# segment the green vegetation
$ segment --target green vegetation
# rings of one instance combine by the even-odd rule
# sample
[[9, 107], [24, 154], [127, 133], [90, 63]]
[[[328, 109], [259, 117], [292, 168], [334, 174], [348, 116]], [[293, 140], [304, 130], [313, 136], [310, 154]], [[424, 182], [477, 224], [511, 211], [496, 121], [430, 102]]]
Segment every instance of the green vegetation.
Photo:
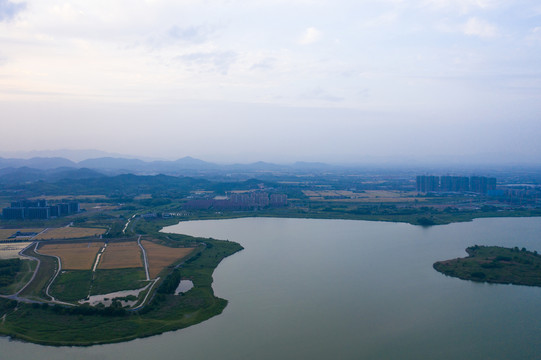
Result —
[[179, 269], [175, 269], [166, 277], [157, 290], [158, 295], [159, 294], [174, 294], [175, 291], [181, 279], [181, 273]]
[[0, 260], [0, 294], [8, 295], [16, 293], [20, 289], [29, 281], [35, 268], [36, 263], [28, 260], [17, 259]]
[[53, 284], [51, 288], [51, 294], [56, 298], [62, 301], [73, 302], [87, 297], [89, 293], [92, 280], [92, 271], [76, 270], [71, 270], [69, 271], [62, 271]]
[[21, 293], [20, 296], [38, 300], [43, 299], [47, 299], [49, 298], [45, 293], [45, 288], [56, 272], [57, 268], [57, 260], [53, 257], [38, 254], [34, 251], [34, 247], [30, 247], [24, 251], [24, 254], [36, 258], [40, 260], [40, 264], [38, 269], [34, 278]]
[[144, 270], [141, 268], [129, 268], [125, 269], [102, 270], [98, 269], [95, 273], [94, 279], [92, 285], [91, 295], [100, 294], [106, 294], [117, 291], [137, 289], [142, 287], [147, 284]]
[[[187, 261], [178, 269], [170, 268], [171, 275], [166, 277], [158, 287], [162, 291], [156, 292], [150, 303], [138, 311], [127, 311], [121, 308], [119, 302], [114, 302], [111, 307], [104, 308], [92, 307], [87, 305], [72, 307], [19, 303], [15, 311], [15, 301], [0, 298], [0, 317], [6, 315], [4, 321], [0, 322], [0, 333], [31, 342], [52, 345], [89, 345], [124, 341], [188, 327], [208, 319], [221, 313], [227, 304], [226, 300], [215, 297], [212, 288], [212, 273], [222, 259], [242, 249], [240, 245], [233, 242], [189, 237], [184, 235], [154, 233], [159, 240], [169, 246], [186, 246], [205, 242], [206, 246], [191, 261]], [[140, 282], [145, 277], [141, 269], [123, 269], [119, 270], [97, 270], [92, 289], [93, 293], [105, 293], [113, 288], [117, 291], [119, 284], [132, 282]], [[194, 288], [182, 296], [173, 295], [171, 290], [180, 281], [180, 273], [194, 283]], [[59, 280], [59, 284], [63, 282], [72, 284], [80, 278], [83, 283], [88, 284], [86, 271], [74, 272], [62, 273], [66, 280]], [[155, 227], [160, 228], [169, 221], [152, 221], [145, 225], [148, 230]], [[32, 283], [32, 293], [38, 292], [40, 282], [42, 287], [46, 285], [48, 278], [44, 276], [45, 281], [40, 280]], [[74, 298], [88, 285], [81, 285], [82, 288], [67, 292]], [[61, 285], [54, 284], [53, 291]]]
[[[394, 206], [376, 206], [333, 208], [329, 208], [317, 203], [312, 203], [310, 208], [280, 208], [255, 211], [225, 211], [221, 212], [209, 211], [200, 211], [186, 216], [184, 220], [221, 219], [252, 217], [304, 218], [379, 221], [408, 223], [414, 225], [429, 226], [471, 221], [477, 218], [506, 217], [532, 217], [541, 216], [541, 209], [524, 209], [489, 211], [465, 210], [441, 211], [427, 207], [415, 208], [398, 208]], [[177, 218], [171, 224], [179, 223]]]
[[436, 270], [446, 275], [472, 281], [493, 283], [536, 286], [541, 286], [541, 256], [534, 252], [527, 251], [525, 248], [520, 249], [517, 247], [511, 249], [507, 248], [492, 246], [475, 246], [465, 249], [469, 256], [464, 258], [450, 260], [437, 262], [433, 265]]

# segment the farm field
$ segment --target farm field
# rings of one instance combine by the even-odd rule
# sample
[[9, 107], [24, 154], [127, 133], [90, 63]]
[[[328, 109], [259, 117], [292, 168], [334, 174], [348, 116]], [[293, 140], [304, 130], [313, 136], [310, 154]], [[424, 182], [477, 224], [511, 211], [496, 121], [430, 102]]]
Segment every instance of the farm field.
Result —
[[30, 242], [17, 242], [15, 243], [6, 243], [0, 244], [0, 260], [4, 259], [19, 258], [24, 258], [18, 255], [18, 253], [26, 247], [32, 243]]
[[115, 269], [128, 268], [143, 267], [141, 250], [136, 241], [131, 241], [129, 242], [114, 242], [108, 244], [102, 256], [98, 265], [98, 269]]
[[343, 202], [362, 203], [385, 202], [392, 202], [396, 203], [403, 202], [425, 201], [426, 199], [422, 197], [417, 197], [417, 192], [390, 191], [386, 190], [368, 190], [360, 192], [337, 190], [305, 190], [302, 192], [312, 200], [329, 201], [327, 202], [338, 201]]
[[63, 227], [61, 228], [52, 228], [48, 229], [43, 233], [35, 237], [34, 240], [45, 240], [56, 239], [79, 238], [90, 237], [102, 235], [106, 232], [106, 229], [94, 228]]
[[369, 197], [365, 198], [359, 198], [351, 199], [347, 198], [343, 199], [329, 199], [315, 198], [311, 200], [320, 200], [323, 202], [334, 202], [357, 203], [404, 203], [413, 202], [411, 203], [417, 202], [423, 202], [427, 200], [424, 198], [402, 197]]
[[38, 252], [45, 255], [51, 255], [60, 257], [62, 264], [62, 268], [68, 270], [91, 270], [92, 267], [97, 254], [100, 249], [104, 244], [103, 242], [88, 242], [83, 243], [48, 244], [39, 246]]
[[26, 229], [22, 228], [18, 228], [14, 229], [0, 229], [0, 241], [3, 240], [13, 240], [8, 238], [13, 235], [18, 231], [22, 232], [23, 233], [39, 233], [45, 229], [43, 228], [30, 228]]
[[149, 241], [143, 240], [142, 244], [147, 253], [148, 260], [149, 264], [149, 273], [151, 278], [155, 278], [164, 268], [174, 263], [178, 260], [186, 256], [192, 252], [195, 248], [173, 248], [153, 243]]
[[29, 198], [29, 200], [36, 200], [43, 199], [51, 201], [75, 200], [88, 199], [105, 199], [108, 197], [104, 195], [79, 195], [73, 196], [69, 195], [49, 196], [45, 196], [42, 195], [38, 196]]
[[80, 204], [80, 208], [85, 210], [88, 212], [97, 212], [113, 210], [117, 209], [120, 207], [117, 205], [112, 205], [108, 203], [100, 203], [90, 202], [92, 203], [81, 202]]

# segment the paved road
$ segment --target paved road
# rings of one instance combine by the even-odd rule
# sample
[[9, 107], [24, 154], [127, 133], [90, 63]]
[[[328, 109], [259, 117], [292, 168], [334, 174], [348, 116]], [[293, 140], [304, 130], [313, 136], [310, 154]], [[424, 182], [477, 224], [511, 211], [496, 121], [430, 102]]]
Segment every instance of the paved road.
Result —
[[[57, 300], [53, 296], [49, 294], [49, 290], [51, 285], [59, 274], [61, 270], [61, 261], [59, 257], [53, 256], [57, 258], [59, 266], [57, 271], [47, 287], [46, 291], [46, 295], [53, 299], [50, 301], [43, 301], [33, 300], [19, 296], [29, 285], [35, 278], [37, 274], [41, 264], [41, 259], [23, 253], [32, 246], [35, 246], [34, 251], [35, 253], [40, 254], [37, 250], [38, 242], [34, 242], [19, 252], [19, 255], [37, 261], [38, 263], [34, 272], [31, 279], [26, 283], [24, 287], [20, 289], [17, 293], [10, 295], [0, 295], [0, 297], [27, 303], [36, 303], [40, 304], [47, 303], [52, 303], [71, 306], [75, 305]], [[49, 256], [48, 254], [43, 256]]]
[[139, 235], [138, 240], [138, 244], [141, 249], [143, 253], [144, 265], [145, 265], [146, 279], [147, 281], [150, 280], [149, 272], [149, 268], [148, 263], [147, 254], [144, 248], [141, 243], [141, 235]]

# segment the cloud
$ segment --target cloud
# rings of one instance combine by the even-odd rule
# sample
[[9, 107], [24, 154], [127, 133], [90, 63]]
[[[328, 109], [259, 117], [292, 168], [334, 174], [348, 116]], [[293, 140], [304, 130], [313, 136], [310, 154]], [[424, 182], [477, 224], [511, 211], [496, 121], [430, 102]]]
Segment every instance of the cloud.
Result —
[[537, 26], [537, 27], [532, 28], [526, 36], [526, 41], [527, 41], [529, 45], [535, 45], [541, 42], [541, 26]]
[[486, 9], [494, 7], [497, 5], [498, 0], [425, 0], [424, 3], [426, 5], [433, 8], [446, 10], [449, 9], [455, 9], [463, 13], [468, 13], [474, 10], [479, 9]]
[[398, 13], [394, 12], [388, 12], [376, 17], [369, 19], [365, 24], [365, 26], [370, 27], [375, 27], [386, 26], [388, 25], [396, 22], [398, 18]]
[[299, 40], [299, 43], [303, 45], [307, 45], [315, 43], [320, 40], [321, 36], [321, 32], [317, 29], [314, 27], [309, 27], [304, 31]]
[[320, 100], [328, 102], [340, 102], [344, 100], [344, 98], [342, 97], [335, 96], [322, 89], [318, 87], [319, 88], [312, 89], [312, 90], [305, 93], [301, 94], [301, 99], [314, 100]]
[[26, 3], [14, 3], [8, 0], [0, 0], [0, 21], [4, 21], [11, 20], [17, 13], [21, 11], [26, 7]]
[[484, 38], [489, 38], [497, 36], [498, 32], [497, 27], [484, 20], [477, 18], [473, 17], [468, 20], [462, 27], [462, 32], [467, 35], [472, 36], [476, 36]]
[[271, 57], [268, 57], [254, 64], [249, 68], [252, 70], [268, 70], [273, 69], [276, 63], [276, 59]]
[[221, 52], [202, 52], [192, 53], [184, 55], [178, 56], [175, 59], [187, 64], [196, 66], [199, 68], [207, 68], [207, 70], [217, 71], [223, 75], [226, 75], [229, 70], [230, 66], [234, 63], [237, 57], [237, 54], [231, 51], [225, 51]]
[[174, 26], [169, 29], [168, 34], [171, 38], [187, 42], [200, 44], [206, 42], [208, 38], [214, 31], [214, 30], [201, 26], [196, 26], [182, 27]]

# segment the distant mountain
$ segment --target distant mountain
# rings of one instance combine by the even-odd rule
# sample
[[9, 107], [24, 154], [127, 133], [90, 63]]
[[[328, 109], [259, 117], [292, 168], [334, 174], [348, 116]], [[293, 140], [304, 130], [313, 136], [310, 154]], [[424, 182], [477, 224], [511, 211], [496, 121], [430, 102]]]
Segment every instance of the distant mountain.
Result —
[[65, 168], [57, 168], [59, 169], [54, 169], [47, 172], [47, 181], [57, 181], [65, 179], [77, 180], [82, 179], [90, 179], [101, 178], [105, 177], [105, 175], [97, 171], [86, 168], [73, 169]]
[[67, 167], [63, 167], [54, 169], [43, 170], [26, 167], [21, 167], [19, 168], [8, 168], [0, 169], [0, 184], [20, 184], [39, 181], [55, 182], [64, 179], [69, 179], [74, 180], [104, 177], [104, 175], [96, 171], [84, 168], [80, 169], [76, 169]]
[[181, 168], [199, 169], [203, 169], [214, 168], [219, 167], [219, 165], [194, 158], [188, 156], [176, 160], [173, 163]]
[[36, 169], [25, 167], [19, 167], [15, 168], [8, 168], [2, 169], [2, 172], [0, 174], [0, 184], [17, 184], [29, 182], [33, 182], [44, 179], [45, 175], [43, 170]]
[[77, 167], [77, 164], [67, 159], [58, 157], [48, 158], [37, 157], [29, 159], [8, 159], [0, 158], [0, 168], [13, 167], [27, 167], [37, 169], [50, 169], [62, 167]]
[[143, 170], [147, 167], [148, 163], [138, 159], [112, 158], [114, 157], [105, 157], [101, 158], [91, 159], [84, 160], [78, 163], [79, 166], [94, 169], [105, 169], [112, 170], [110, 169], [121, 170]]
[[[298, 162], [292, 165], [283, 165], [265, 162], [261, 161], [249, 164], [241, 164], [221, 165], [190, 157], [185, 157], [172, 161], [147, 161], [117, 157], [102, 157], [83, 160], [77, 163], [64, 158], [56, 157], [52, 158], [10, 159], [0, 158], [0, 169], [10, 168], [14, 169], [22, 167], [43, 170], [49, 170], [63, 168], [79, 169], [84, 168], [93, 170], [111, 176], [128, 173], [143, 175], [152, 175], [161, 174], [191, 176], [198, 176], [208, 174], [230, 173], [293, 172], [315, 171], [334, 168], [333, 166], [321, 163]], [[29, 170], [25, 170], [26, 175], [20, 174], [21, 179], [32, 179]], [[44, 174], [36, 173], [37, 178], [41, 179]]]
[[92, 149], [81, 149], [77, 150], [69, 149], [59, 149], [57, 150], [39, 150], [25, 151], [0, 151], [0, 157], [26, 159], [37, 157], [43, 158], [60, 157], [68, 159], [75, 162], [79, 162], [83, 160], [106, 157], [110, 157], [132, 159], [136, 158], [147, 161], [157, 160], [153, 158], [140, 157]]

